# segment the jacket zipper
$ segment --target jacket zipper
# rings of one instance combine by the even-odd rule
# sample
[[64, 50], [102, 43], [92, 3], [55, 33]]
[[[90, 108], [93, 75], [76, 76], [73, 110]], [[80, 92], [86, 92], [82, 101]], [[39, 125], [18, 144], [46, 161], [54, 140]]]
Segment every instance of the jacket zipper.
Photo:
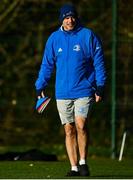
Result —
[[66, 76], [67, 74], [66, 79], [67, 77], [66, 82], [67, 86], [66, 84], [67, 93], [66, 91], [67, 96], [69, 96], [69, 77], [68, 79], [69, 72], [69, 70], [68, 66], [69, 68], [68, 62], [69, 64], [68, 60], [69, 62], [69, 36], [67, 36], [67, 42], [68, 40], [67, 45], [67, 64], [66, 62], [67, 66], [66, 69], [67, 67], [66, 72]]

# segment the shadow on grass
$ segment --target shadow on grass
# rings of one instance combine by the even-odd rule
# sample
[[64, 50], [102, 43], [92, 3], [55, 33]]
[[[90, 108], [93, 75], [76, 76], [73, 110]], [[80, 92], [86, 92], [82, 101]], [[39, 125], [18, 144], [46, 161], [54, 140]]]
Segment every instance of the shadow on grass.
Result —
[[97, 179], [113, 179], [111, 178], [116, 179], [114, 178], [119, 179], [132, 179], [133, 177], [132, 175], [98, 175], [100, 176], [94, 175], [96, 176], [91, 176], [88, 178]]
[[37, 149], [33, 149], [23, 152], [7, 152], [3, 154], [0, 154], [0, 161], [15, 161], [13, 160], [17, 161], [19, 160], [26, 161], [57, 161], [57, 156], [54, 154], [48, 154], [44, 153], [41, 151]]

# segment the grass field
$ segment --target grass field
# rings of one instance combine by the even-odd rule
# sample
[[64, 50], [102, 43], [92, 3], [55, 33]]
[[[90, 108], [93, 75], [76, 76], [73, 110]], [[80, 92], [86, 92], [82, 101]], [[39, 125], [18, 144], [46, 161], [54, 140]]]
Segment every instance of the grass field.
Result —
[[[0, 164], [0, 179], [61, 179], [66, 178], [65, 175], [66, 173], [69, 169], [69, 162], [67, 161], [48, 162], [44, 162], [32, 161], [33, 162], [26, 161], [1, 161]], [[133, 160], [129, 159], [125, 159], [120, 162], [117, 161], [119, 160], [112, 160], [108, 158], [91, 158], [89, 161], [91, 174], [90, 179], [132, 179], [133, 177]], [[85, 180], [85, 177], [76, 177], [77, 179], [84, 178]]]

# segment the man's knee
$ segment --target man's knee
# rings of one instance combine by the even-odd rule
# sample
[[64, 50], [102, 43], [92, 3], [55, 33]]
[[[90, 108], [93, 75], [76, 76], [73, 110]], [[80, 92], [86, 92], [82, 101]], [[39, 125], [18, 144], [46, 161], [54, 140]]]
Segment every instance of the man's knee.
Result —
[[75, 136], [76, 132], [75, 124], [73, 123], [69, 124], [65, 124], [64, 126], [65, 132], [66, 137], [71, 137]]
[[87, 126], [87, 124], [86, 119], [81, 117], [77, 117], [76, 120], [76, 128], [79, 133], [82, 132], [80, 133], [85, 132], [86, 132]]

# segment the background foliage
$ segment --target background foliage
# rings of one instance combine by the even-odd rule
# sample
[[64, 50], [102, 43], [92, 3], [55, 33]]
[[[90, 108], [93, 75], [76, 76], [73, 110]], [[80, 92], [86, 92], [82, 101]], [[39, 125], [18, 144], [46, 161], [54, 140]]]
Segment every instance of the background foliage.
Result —
[[[1, 0], [0, 7], [0, 89], [0, 146], [13, 145], [38, 146], [45, 146], [45, 144], [59, 144], [64, 142], [64, 133], [58, 115], [54, 95], [54, 73], [47, 89], [47, 94], [53, 98], [44, 115], [40, 116], [35, 112], [34, 108], [36, 96], [34, 84], [36, 79], [42, 58], [46, 40], [51, 33], [59, 27], [58, 14], [60, 6], [69, 1], [61, 0], [57, 1], [47, 0]], [[106, 1], [92, 0], [74, 0], [70, 2], [73, 2], [77, 8], [82, 21], [85, 26], [94, 30], [102, 38], [105, 54], [107, 71], [108, 73], [108, 79], [105, 97], [105, 101], [99, 104], [95, 105], [91, 114], [89, 126], [90, 138], [90, 142], [92, 146], [105, 146], [110, 148], [111, 140], [111, 81], [112, 41], [112, 3], [110, 0]], [[118, 144], [119, 146], [124, 129], [128, 128], [130, 134], [133, 130], [132, 113], [133, 102], [132, 101], [133, 94], [132, 71], [133, 67], [132, 63], [133, 49], [133, 23], [132, 25], [133, 13], [132, 8], [133, 4], [133, 0], [119, 0], [117, 12], [118, 19], [117, 30], [117, 51], [116, 74], [117, 82], [116, 86], [117, 98], [117, 107], [116, 111], [117, 115], [117, 133]], [[131, 136], [129, 136], [128, 141], [129, 146], [131, 146]]]

